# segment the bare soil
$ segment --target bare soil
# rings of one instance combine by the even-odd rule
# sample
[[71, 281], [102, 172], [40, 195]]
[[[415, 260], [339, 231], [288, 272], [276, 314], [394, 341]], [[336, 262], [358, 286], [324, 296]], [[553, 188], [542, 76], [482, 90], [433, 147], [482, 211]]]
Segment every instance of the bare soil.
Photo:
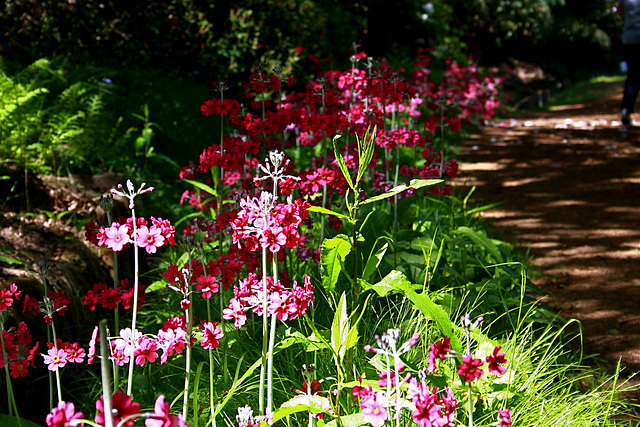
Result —
[[585, 104], [560, 106], [552, 112], [518, 112], [512, 119], [494, 123], [466, 141], [459, 156], [461, 165], [457, 185], [465, 187], [477, 186], [471, 200], [478, 204], [504, 203], [481, 214], [492, 226], [498, 237], [529, 251], [533, 265], [539, 272], [532, 280], [547, 296], [544, 301], [558, 310], [565, 319], [578, 319], [583, 327], [586, 364], [612, 366], [620, 359], [627, 375], [640, 371], [640, 127], [623, 127], [620, 122], [621, 82], [606, 86], [600, 99]]

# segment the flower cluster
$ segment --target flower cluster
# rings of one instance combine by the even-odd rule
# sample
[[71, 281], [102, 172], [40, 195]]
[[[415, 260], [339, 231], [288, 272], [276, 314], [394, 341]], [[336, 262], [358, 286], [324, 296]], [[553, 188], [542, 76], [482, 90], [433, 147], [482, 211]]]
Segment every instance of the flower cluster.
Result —
[[[305, 275], [302, 287], [294, 280], [293, 285], [290, 289], [283, 286], [280, 280], [274, 282], [272, 276], [268, 277], [267, 284], [268, 301], [267, 312], [269, 316], [276, 316], [279, 320], [288, 321], [304, 315], [305, 311], [313, 304], [314, 287], [309, 276]], [[246, 311], [252, 310], [258, 317], [263, 315], [263, 296], [264, 292], [263, 281], [258, 279], [254, 273], [249, 273], [248, 277], [242, 280], [238, 286], [234, 287], [234, 296], [230, 301], [228, 307], [223, 310], [223, 318], [227, 320], [233, 320], [236, 327], [241, 328], [247, 321]]]
[[[98, 282], [86, 294], [82, 296], [82, 301], [91, 311], [95, 310], [97, 304], [107, 309], [116, 309], [119, 304], [125, 309], [131, 309], [133, 302], [133, 294], [134, 290], [131, 286], [128, 279], [123, 279], [118, 288], [112, 288], [104, 283]], [[141, 305], [145, 302], [145, 289], [144, 285], [140, 284], [138, 294], [138, 300]]]
[[158, 218], [151, 217], [151, 225], [144, 217], [136, 218], [135, 237], [134, 232], [133, 218], [128, 218], [120, 217], [118, 221], [114, 222], [108, 227], [97, 226], [93, 221], [88, 222], [85, 228], [85, 235], [90, 242], [97, 246], [106, 246], [114, 251], [120, 251], [133, 243], [140, 247], [145, 249], [147, 253], [152, 254], [156, 252], [158, 248], [168, 244], [172, 246], [176, 245], [175, 236], [175, 228], [169, 221]]

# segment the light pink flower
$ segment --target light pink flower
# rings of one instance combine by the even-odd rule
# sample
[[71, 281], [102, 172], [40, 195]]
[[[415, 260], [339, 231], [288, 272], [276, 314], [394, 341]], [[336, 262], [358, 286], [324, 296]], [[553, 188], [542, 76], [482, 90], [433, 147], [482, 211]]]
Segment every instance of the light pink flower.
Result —
[[44, 362], [48, 367], [49, 370], [54, 371], [65, 366], [67, 362], [67, 354], [65, 350], [61, 349], [52, 348], [48, 350], [48, 354], [44, 356]]
[[114, 223], [111, 227], [105, 229], [105, 233], [106, 237], [105, 241], [105, 245], [114, 251], [118, 251], [122, 250], [123, 246], [129, 242], [128, 227], [123, 224]]
[[146, 249], [147, 253], [152, 254], [156, 252], [157, 248], [165, 244], [165, 239], [162, 234], [162, 231], [159, 227], [153, 226], [150, 229], [146, 226], [141, 226], [137, 231], [137, 237], [136, 242], [138, 246]]
[[89, 343], [89, 349], [87, 357], [87, 363], [90, 364], [92, 363], [95, 357], [96, 345], [98, 330], [98, 326], [95, 326], [92, 335], [91, 339]]
[[384, 396], [377, 393], [373, 393], [360, 401], [360, 406], [362, 410], [362, 413], [366, 421], [370, 423], [374, 427], [382, 427], [388, 418], [388, 413], [384, 403]]

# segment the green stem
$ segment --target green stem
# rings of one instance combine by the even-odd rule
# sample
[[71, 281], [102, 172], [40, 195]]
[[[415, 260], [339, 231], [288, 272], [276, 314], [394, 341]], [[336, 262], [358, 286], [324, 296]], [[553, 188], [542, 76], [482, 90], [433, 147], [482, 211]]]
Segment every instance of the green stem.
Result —
[[267, 277], [267, 248], [263, 246], [262, 251], [263, 295], [262, 309], [263, 313], [263, 334], [262, 357], [259, 385], [259, 407], [261, 415], [265, 415], [264, 408], [265, 408], [264, 403], [265, 372], [267, 360], [268, 328], [267, 310], [268, 302]]
[[8, 356], [6, 352], [4, 341], [4, 321], [0, 325], [0, 344], [2, 347], [2, 351], [4, 363], [5, 375], [7, 387], [9, 416], [12, 416], [14, 410], [18, 424], [19, 427], [22, 426], [14, 396], [10, 377], [9, 368], [9, 363]]
[[[139, 273], [139, 260], [138, 247], [134, 240], [133, 242], [134, 250], [134, 279], [133, 302], [133, 308], [131, 328], [131, 334], [133, 334], [136, 329], [136, 321], [138, 306]], [[135, 357], [130, 357], [127, 386], [127, 395], [132, 396], [133, 372]], [[137, 227], [135, 209], [132, 209], [132, 215], [133, 233], [134, 239], [137, 234]]]
[[[61, 388], [60, 374], [60, 370], [58, 367], [55, 371], [57, 390], [58, 396], [58, 400], [59, 404], [62, 401]], [[53, 321], [53, 319], [51, 325], [51, 329], [53, 336], [53, 345], [56, 351], [58, 350], [57, 343], [57, 337]]]
[[[114, 289], [118, 288], [118, 279], [119, 277], [117, 252], [113, 251], [114, 261], [114, 268], [113, 279]], [[114, 366], [114, 385], [113, 389], [114, 393], [119, 389], [119, 373], [120, 367], [117, 363]], [[119, 306], [116, 306], [114, 314], [115, 330], [118, 334], [120, 330]], [[110, 226], [112, 222], [112, 217], [110, 212], [107, 212], [107, 221]]]
[[[186, 311], [187, 327], [187, 338], [188, 342], [186, 347], [185, 362], [185, 380], [184, 385], [183, 408], [183, 415], [186, 423], [187, 419], [188, 395], [190, 375], [191, 353], [191, 346], [190, 342], [191, 332], [190, 310], [188, 307]], [[194, 413], [194, 416], [197, 417], [197, 414]]]
[[111, 388], [110, 389], [111, 380], [110, 376], [111, 372], [111, 363], [109, 357], [108, 340], [106, 330], [106, 319], [102, 319], [99, 323], [100, 346], [101, 364], [101, 372], [103, 395], [103, 407], [105, 419], [105, 427], [113, 427], [112, 399]]

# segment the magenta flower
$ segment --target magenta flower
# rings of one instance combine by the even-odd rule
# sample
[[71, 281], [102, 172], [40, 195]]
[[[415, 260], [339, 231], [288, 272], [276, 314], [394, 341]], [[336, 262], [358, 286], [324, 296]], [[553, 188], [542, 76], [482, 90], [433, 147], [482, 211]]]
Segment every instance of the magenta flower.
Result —
[[462, 358], [462, 364], [458, 365], [457, 373], [463, 377], [466, 382], [471, 382], [477, 378], [480, 378], [484, 372], [483, 370], [478, 367], [483, 366], [483, 361], [480, 359], [474, 359], [472, 355], [467, 355]]
[[115, 251], [119, 251], [122, 250], [123, 246], [129, 242], [129, 237], [128, 233], [129, 229], [126, 225], [122, 224], [114, 223], [111, 227], [105, 229], [105, 233], [106, 237], [105, 241], [105, 245], [109, 248]]
[[[112, 398], [112, 408], [114, 425], [118, 425], [122, 420], [140, 412], [140, 404], [136, 402], [133, 402], [131, 397], [125, 394], [122, 390], [118, 390]], [[95, 422], [101, 425], [105, 426], [104, 407], [104, 394], [96, 402], [96, 408], [98, 411], [95, 417]], [[133, 427], [136, 418], [133, 417], [124, 423], [123, 423], [121, 427]]]
[[444, 339], [439, 341], [435, 343], [430, 343], [430, 349], [428, 357], [429, 363], [427, 368], [428, 372], [433, 372], [435, 369], [436, 358], [437, 359], [445, 360], [450, 349], [450, 337], [444, 337]]
[[89, 343], [89, 348], [87, 358], [87, 363], [90, 364], [92, 363], [95, 357], [96, 345], [98, 330], [98, 326], [96, 326], [93, 331], [91, 339]]
[[202, 292], [202, 297], [207, 299], [211, 297], [212, 293], [217, 293], [219, 289], [219, 285], [216, 280], [215, 276], [210, 275], [205, 277], [204, 275], [200, 275], [196, 280], [195, 289]]
[[13, 298], [10, 298], [13, 296], [10, 290], [6, 288], [0, 290], [0, 310], [7, 310], [9, 306], [11, 306], [13, 302]]
[[203, 338], [201, 344], [204, 349], [211, 349], [219, 347], [219, 340], [225, 336], [221, 328], [218, 327], [218, 322], [204, 322], [203, 326]]
[[143, 335], [139, 340], [135, 349], [134, 350], [133, 355], [135, 358], [135, 363], [140, 366], [144, 366], [147, 361], [151, 363], [155, 362], [158, 356], [157, 352], [158, 348], [158, 344], [157, 341]]
[[67, 354], [65, 350], [61, 349], [52, 348], [48, 350], [48, 354], [44, 356], [44, 362], [48, 367], [49, 370], [54, 371], [65, 366], [67, 362]]
[[486, 361], [489, 365], [488, 369], [490, 373], [498, 375], [503, 375], [507, 370], [499, 364], [503, 364], [507, 362], [505, 355], [506, 354], [500, 351], [502, 347], [497, 345], [494, 350], [492, 355], [486, 357]]
[[511, 427], [512, 425], [511, 413], [511, 409], [504, 408], [502, 409], [498, 409], [499, 417], [500, 415], [499, 427]]
[[166, 404], [164, 395], [160, 395], [157, 399], [155, 403], [153, 415], [145, 420], [145, 427], [173, 427], [177, 426], [182, 427], [187, 427], [182, 414], [174, 415], [170, 413], [170, 406], [167, 402]]
[[165, 244], [165, 239], [162, 234], [162, 231], [159, 227], [153, 226], [149, 229], [145, 224], [138, 229], [137, 233], [138, 235], [136, 241], [139, 247], [145, 248], [148, 254], [152, 254], [156, 252], [157, 248]]
[[[70, 421], [84, 418], [83, 412], [75, 412], [74, 404], [69, 402], [60, 401], [57, 407], [53, 408], [50, 414], [47, 415], [46, 420], [47, 427], [71, 427]], [[79, 423], [75, 426], [84, 426], [84, 423]]]

